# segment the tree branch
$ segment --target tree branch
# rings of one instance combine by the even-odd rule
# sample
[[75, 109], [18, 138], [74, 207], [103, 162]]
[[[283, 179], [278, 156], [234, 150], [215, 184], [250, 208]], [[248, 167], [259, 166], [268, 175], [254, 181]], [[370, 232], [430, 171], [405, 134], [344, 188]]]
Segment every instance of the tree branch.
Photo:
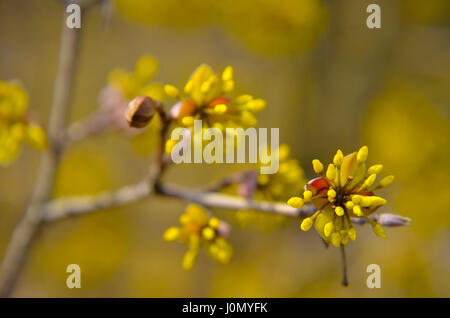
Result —
[[23, 218], [14, 230], [4, 256], [1, 269], [0, 278], [0, 296], [5, 297], [10, 295], [16, 283], [23, 266], [26, 255], [41, 223], [41, 204], [49, 199], [52, 190], [56, 168], [59, 162], [61, 151], [60, 143], [63, 129], [65, 125], [66, 115], [69, 103], [80, 39], [80, 29], [69, 29], [66, 25], [66, 20], [67, 14], [64, 14], [62, 25], [61, 40], [57, 73], [54, 86], [54, 92], [48, 127], [48, 135], [50, 143], [49, 149], [42, 156], [37, 179], [30, 204], [27, 209]]
[[313, 214], [316, 208], [311, 205], [307, 205], [301, 209], [295, 209], [283, 203], [276, 203], [265, 201], [258, 201], [248, 200], [235, 196], [218, 193], [191, 190], [178, 186], [157, 184], [155, 193], [152, 181], [146, 180], [133, 185], [129, 185], [114, 191], [107, 191], [94, 196], [78, 196], [55, 199], [46, 204], [44, 208], [43, 220], [47, 222], [59, 220], [67, 217], [92, 213], [98, 210], [131, 203], [148, 197], [154, 194], [158, 194], [164, 196], [177, 198], [189, 202], [196, 203], [203, 206], [208, 207], [224, 208], [230, 210], [255, 210], [285, 215], [291, 217], [305, 217]]

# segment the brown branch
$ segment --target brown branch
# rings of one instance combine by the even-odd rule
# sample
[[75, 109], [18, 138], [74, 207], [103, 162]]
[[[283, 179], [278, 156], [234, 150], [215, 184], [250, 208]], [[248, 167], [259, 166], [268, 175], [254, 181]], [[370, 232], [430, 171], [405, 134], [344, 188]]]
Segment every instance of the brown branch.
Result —
[[148, 197], [154, 194], [158, 194], [164, 196], [177, 198], [189, 202], [196, 203], [203, 206], [208, 207], [222, 208], [230, 210], [254, 210], [285, 215], [291, 217], [305, 217], [314, 213], [315, 209], [312, 205], [306, 205], [301, 209], [295, 209], [283, 203], [276, 203], [265, 201], [258, 201], [246, 200], [240, 197], [223, 194], [200, 191], [196, 191], [173, 185], [167, 185], [157, 184], [155, 193], [152, 181], [145, 180], [136, 184], [123, 187], [115, 191], [105, 192], [92, 196], [78, 196], [55, 199], [46, 204], [44, 210], [43, 219], [47, 222], [59, 220], [67, 217], [92, 213], [98, 210], [131, 203]]
[[[66, 119], [66, 114], [68, 109], [75, 69], [76, 62], [79, 49], [80, 35], [80, 28], [69, 29], [66, 25], [67, 14], [64, 14], [62, 25], [61, 40], [57, 73], [55, 81], [53, 98], [49, 121], [48, 131], [48, 135], [50, 143], [49, 149], [42, 156], [37, 179], [31, 201], [22, 219], [14, 230], [4, 255], [0, 275], [0, 296], [5, 297], [10, 295], [15, 286], [32, 242], [42, 222], [42, 215], [41, 204], [49, 199], [53, 187], [55, 171], [60, 159], [61, 151], [60, 143]], [[86, 0], [83, 4], [87, 4]]]

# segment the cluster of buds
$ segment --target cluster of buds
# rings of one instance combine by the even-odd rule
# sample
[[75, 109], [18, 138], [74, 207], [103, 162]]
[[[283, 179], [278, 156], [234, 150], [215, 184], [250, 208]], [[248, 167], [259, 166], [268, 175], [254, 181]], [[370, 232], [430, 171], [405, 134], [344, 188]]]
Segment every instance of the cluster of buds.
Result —
[[295, 208], [301, 208], [304, 203], [310, 202], [318, 208], [317, 212], [311, 216], [304, 219], [301, 224], [301, 230], [308, 231], [314, 223], [316, 229], [326, 242], [330, 242], [338, 248], [341, 244], [347, 244], [349, 239], [356, 240], [357, 233], [352, 223], [352, 219], [362, 219], [371, 224], [374, 231], [378, 236], [386, 238], [386, 234], [379, 222], [369, 216], [386, 203], [385, 199], [375, 195], [373, 191], [390, 185], [395, 178], [391, 175], [384, 177], [376, 186], [375, 182], [377, 177], [384, 167], [380, 164], [374, 165], [366, 169], [366, 162], [368, 154], [368, 147], [364, 146], [358, 151], [344, 157], [342, 151], [338, 150], [333, 159], [333, 163], [329, 164], [325, 172], [323, 164], [317, 159], [313, 160], [313, 169], [320, 176], [309, 181], [305, 186], [303, 197], [293, 197], [288, 200], [288, 204]]
[[32, 146], [38, 150], [45, 150], [48, 145], [46, 134], [43, 128], [30, 120], [27, 112], [28, 104], [28, 98], [27, 94], [17, 82], [10, 82], [0, 81], [0, 165], [8, 165], [16, 158], [20, 151], [21, 145], [24, 141], [28, 141]]
[[266, 105], [265, 99], [255, 99], [250, 95], [246, 94], [233, 98], [228, 96], [234, 89], [233, 67], [227, 66], [221, 75], [217, 74], [207, 65], [202, 64], [192, 73], [182, 93], [174, 85], [164, 85], [164, 91], [170, 97], [179, 100], [171, 109], [170, 113], [170, 117], [180, 126], [189, 128], [193, 127], [194, 120], [202, 120], [204, 127], [214, 127], [223, 131], [226, 127], [248, 127], [258, 124], [254, 114], [264, 109]]
[[167, 229], [163, 235], [164, 241], [178, 241], [186, 245], [189, 249], [185, 254], [182, 263], [183, 269], [190, 270], [194, 265], [198, 254], [203, 246], [209, 256], [220, 263], [225, 264], [229, 262], [233, 254], [233, 249], [231, 245], [227, 240], [230, 233], [230, 226], [224, 222], [215, 217], [211, 217], [207, 211], [198, 205], [191, 204], [187, 206], [185, 213], [180, 216], [180, 220], [181, 227], [174, 226]]

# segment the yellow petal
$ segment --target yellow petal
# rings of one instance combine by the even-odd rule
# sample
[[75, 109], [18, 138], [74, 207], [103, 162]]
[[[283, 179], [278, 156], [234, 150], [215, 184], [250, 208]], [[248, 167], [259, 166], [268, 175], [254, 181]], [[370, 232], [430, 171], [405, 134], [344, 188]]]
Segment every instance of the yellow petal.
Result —
[[347, 188], [351, 188], [362, 181], [365, 175], [365, 163], [358, 163], [356, 159], [357, 155], [355, 152], [344, 157], [340, 170], [340, 183], [342, 187], [346, 184], [349, 177], [354, 178], [348, 183]]
[[303, 207], [304, 203], [303, 199], [299, 197], [293, 197], [288, 200], [287, 204], [294, 208], [299, 209]]

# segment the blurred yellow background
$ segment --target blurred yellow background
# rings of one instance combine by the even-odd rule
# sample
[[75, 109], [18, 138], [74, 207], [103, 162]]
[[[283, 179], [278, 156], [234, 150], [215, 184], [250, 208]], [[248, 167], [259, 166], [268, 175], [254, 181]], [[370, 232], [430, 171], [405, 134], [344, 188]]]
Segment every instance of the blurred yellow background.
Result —
[[[381, 193], [389, 202], [382, 210], [413, 218], [411, 227], [387, 228], [388, 240], [374, 236], [369, 226], [360, 228], [358, 240], [348, 245], [350, 287], [340, 287], [341, 273], [339, 251], [333, 248], [325, 249], [316, 232], [301, 233], [298, 220], [291, 220], [264, 232], [257, 225], [244, 228], [233, 226], [231, 240], [236, 254], [229, 265], [219, 265], [202, 254], [192, 272], [183, 271], [180, 264], [186, 248], [182, 245], [165, 243], [161, 238], [165, 229], [177, 223], [186, 203], [165, 198], [152, 198], [130, 205], [44, 226], [35, 244], [14, 296], [39, 297], [450, 297], [450, 168], [449, 163], [450, 57], [450, 1], [391, 0], [363, 1], [290, 0], [192, 1], [116, 0], [107, 20], [103, 20], [100, 6], [93, 7], [82, 22], [82, 43], [70, 118], [71, 123], [97, 110], [99, 92], [107, 83], [109, 71], [120, 66], [131, 71], [141, 55], [153, 55], [160, 63], [155, 81], [182, 86], [196, 66], [206, 62], [219, 72], [227, 65], [234, 66], [237, 90], [267, 99], [267, 108], [259, 114], [259, 127], [280, 127], [280, 142], [291, 145], [293, 156], [301, 162], [307, 177], [313, 177], [311, 160], [317, 158], [328, 163], [339, 146], [347, 154], [366, 144], [370, 147], [369, 164], [384, 163], [385, 171], [396, 176], [394, 185]], [[57, 63], [63, 5], [57, 0], [0, 1], [0, 80], [19, 79], [29, 94], [30, 108], [46, 124], [50, 106]], [[55, 196], [96, 193], [139, 181], [148, 168], [152, 156], [135, 152], [130, 137], [117, 132], [94, 137], [76, 144], [65, 154], [57, 178]], [[30, 197], [38, 166], [39, 154], [26, 146], [13, 166], [0, 169], [0, 256], [4, 252], [12, 231], [23, 214]], [[233, 166], [184, 165], [171, 167], [164, 180], [199, 188], [235, 170]], [[82, 289], [66, 288], [66, 265], [79, 264], [82, 271]], [[366, 266], [373, 263], [381, 265], [381, 289], [367, 289], [366, 284]], [[366, 8], [372, 2], [381, 6], [382, 29], [368, 29]], [[233, 211], [217, 211], [219, 216], [234, 225]]]

